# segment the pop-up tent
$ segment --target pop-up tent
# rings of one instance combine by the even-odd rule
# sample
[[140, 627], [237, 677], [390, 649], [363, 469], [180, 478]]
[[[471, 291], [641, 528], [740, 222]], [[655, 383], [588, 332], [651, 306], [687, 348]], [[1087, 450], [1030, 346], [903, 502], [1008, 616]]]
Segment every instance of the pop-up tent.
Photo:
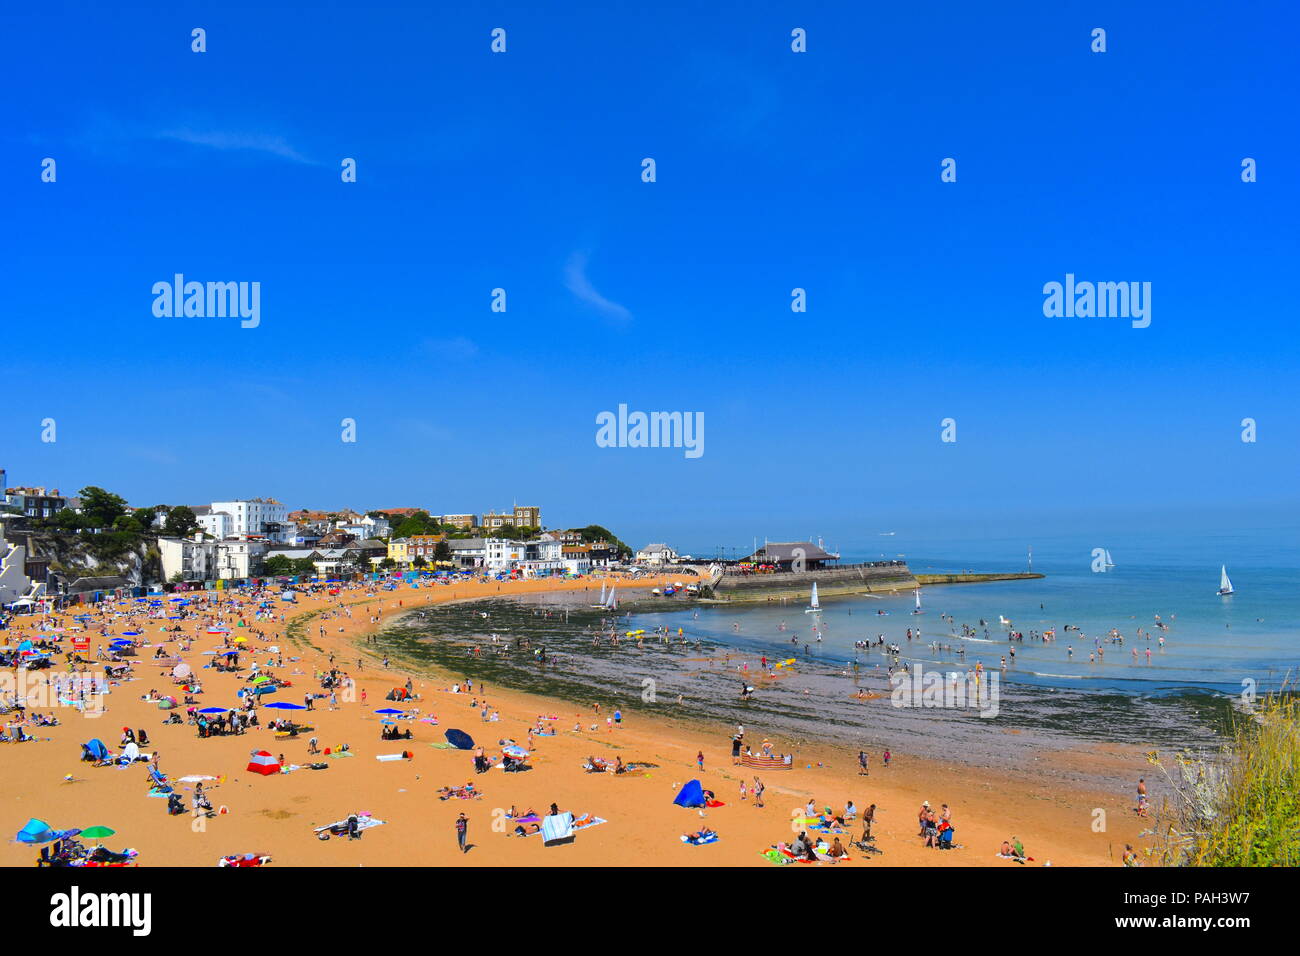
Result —
[[246, 768], [247, 771], [253, 772], [264, 775], [271, 775], [278, 774], [281, 770], [281, 766], [276, 758], [266, 751], [259, 751], [253, 754]]
[[82, 744], [83, 751], [82, 759], [88, 761], [98, 761], [108, 759], [111, 755], [108, 749], [100, 739], [96, 738], [86, 743]]
[[463, 731], [455, 729], [449, 729], [444, 733], [445, 738], [453, 747], [463, 750], [468, 750], [474, 747], [474, 741], [468, 734]]
[[54, 831], [47, 823], [33, 817], [15, 836], [16, 842], [31, 844], [40, 844], [52, 842], [63, 838], [77, 835], [82, 831], [75, 829], [64, 831]]
[[701, 783], [697, 778], [689, 781], [684, 785], [674, 801], [676, 805], [689, 808], [702, 807], [706, 806], [706, 800]]

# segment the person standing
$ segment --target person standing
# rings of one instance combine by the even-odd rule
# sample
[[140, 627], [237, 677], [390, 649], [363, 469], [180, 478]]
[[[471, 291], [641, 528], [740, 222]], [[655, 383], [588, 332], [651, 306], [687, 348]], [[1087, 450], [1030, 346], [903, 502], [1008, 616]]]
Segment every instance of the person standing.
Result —
[[760, 778], [755, 774], [753, 787], [754, 801], [755, 808], [764, 808], [763, 797], [765, 787]]
[[867, 753], [864, 751], [860, 751], [859, 754], [860, 775], [869, 775], [869, 759]]
[[704, 768], [704, 756], [701, 749], [697, 754], [697, 765], [700, 772], [703, 772]]
[[467, 851], [466, 843], [468, 820], [463, 812], [459, 814], [455, 824], [458, 846], [463, 855]]

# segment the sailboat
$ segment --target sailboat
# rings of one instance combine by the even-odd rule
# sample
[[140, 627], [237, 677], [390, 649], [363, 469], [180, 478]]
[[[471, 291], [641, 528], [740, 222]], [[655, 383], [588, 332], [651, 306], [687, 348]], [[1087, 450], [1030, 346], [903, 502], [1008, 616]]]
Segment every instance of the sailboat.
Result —
[[818, 591], [816, 581], [812, 585], [810, 600], [810, 606], [805, 609], [805, 613], [811, 613], [815, 614], [821, 611], [819, 600]]
[[915, 614], [924, 614], [921, 603], [921, 591], [918, 587], [914, 592], [915, 598], [915, 607], [912, 613]]
[[605, 606], [609, 611], [617, 611], [616, 585], [612, 585], [610, 589], [607, 601]]
[[605, 609], [607, 606], [607, 594], [606, 590], [607, 586], [606, 582], [602, 580], [602, 589], [598, 603], [591, 605], [594, 608]]
[[1226, 571], [1226, 565], [1221, 565], [1221, 579], [1220, 586], [1217, 592], [1218, 596], [1229, 596], [1234, 593], [1234, 589]]
[[1112, 568], [1116, 566], [1113, 561], [1111, 554], [1107, 548], [1104, 553], [1105, 555], [1104, 567], [1108, 568]]

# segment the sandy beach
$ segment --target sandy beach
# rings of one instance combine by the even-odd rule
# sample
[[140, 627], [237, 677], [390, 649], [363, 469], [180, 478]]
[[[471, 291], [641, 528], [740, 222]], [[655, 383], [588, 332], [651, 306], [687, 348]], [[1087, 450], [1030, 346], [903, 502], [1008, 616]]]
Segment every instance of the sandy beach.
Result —
[[[765, 808], [739, 797], [741, 780], [751, 788], [755, 771], [733, 766], [729, 744], [736, 726], [630, 715], [614, 726], [612, 701], [560, 701], [496, 687], [451, 693], [463, 675], [383, 662], [384, 645], [365, 642], [389, 620], [427, 604], [548, 591], [572, 598], [574, 590], [600, 590], [600, 581], [523, 580], [369, 591], [362, 584], [285, 603], [268, 594], [275, 620], [254, 620], [257, 602], [246, 596], [221, 608], [230, 635], [208, 634], [218, 609], [195, 603], [196, 616], [180, 621], [136, 620], [147, 643], [132, 660], [133, 679], [113, 684], [102, 715], [93, 717], [66, 706], [32, 708], [59, 718], [58, 727], [25, 727], [38, 741], [0, 745], [0, 802], [10, 837], [33, 816], [58, 829], [108, 826], [117, 832], [102, 842], [111, 849], [134, 848], [139, 866], [212, 866], [226, 854], [260, 853], [286, 866], [427, 865], [486, 866], [771, 866], [762, 851], [793, 838], [791, 821], [810, 799], [839, 813], [850, 799], [861, 809], [876, 803], [876, 845], [883, 854], [851, 853], [847, 866], [1018, 866], [995, 855], [1002, 841], [1018, 836], [1036, 866], [1116, 866], [1126, 842], [1141, 847], [1131, 794], [1062, 788], [1052, 768], [1088, 764], [1136, 780], [1146, 763], [1137, 747], [1099, 744], [1089, 750], [1044, 751], [1018, 773], [917, 758], [895, 745], [889, 768], [872, 752], [870, 776], [859, 775], [855, 753], [838, 748], [797, 752], [792, 771], [758, 772], [766, 787]], [[355, 680], [355, 696], [341, 692], [337, 710], [319, 698], [310, 713], [284, 713], [316, 729], [282, 740], [264, 726], [280, 713], [260, 706], [262, 726], [238, 735], [200, 738], [191, 724], [164, 724], [168, 713], [143, 698], [150, 689], [182, 699], [169, 671], [151, 662], [159, 641], [174, 654], [177, 636], [194, 640], [183, 656], [203, 685], [194, 707], [237, 707], [252, 664], [292, 684], [266, 699], [302, 703], [305, 693], [322, 691], [317, 676], [334, 665]], [[81, 743], [97, 737], [117, 753], [123, 727], [144, 728], [161, 767], [185, 800], [187, 813], [168, 816], [165, 799], [150, 796], [146, 764], [96, 768], [80, 759]], [[545, 813], [553, 802], [563, 811], [596, 815], [607, 822], [578, 832], [572, 844], [545, 847], [539, 835], [513, 836], [508, 811]], [[472, 752], [445, 748], [444, 730], [462, 729], [494, 755], [507, 737], [531, 750], [530, 772], [473, 772]], [[947, 853], [926, 848], [918, 835], [917, 810], [925, 802], [950, 806], [959, 849]], [[357, 839], [318, 840], [312, 829], [363, 811], [384, 822]], [[680, 785], [697, 777], [725, 805], [702, 811], [673, 805]], [[250, 752], [264, 749], [304, 768], [266, 777], [246, 771]], [[188, 812], [192, 785], [174, 782], [187, 775], [205, 775], [215, 816], [197, 819]], [[414, 739], [382, 741], [379, 708], [420, 709], [417, 719], [397, 721]], [[204, 668], [225, 641], [246, 635], [238, 674]], [[642, 774], [586, 773], [582, 764], [589, 756], [658, 765]], [[6, 866], [33, 865], [37, 848], [6, 841], [0, 860]], [[437, 789], [471, 782], [483, 793], [479, 799], [438, 799]], [[680, 837], [705, 825], [720, 833], [718, 843], [686, 845]], [[4, 636], [9, 645], [36, 634], [40, 621], [21, 621]], [[410, 679], [418, 701], [392, 704], [384, 696]], [[454, 823], [462, 811], [468, 816], [468, 854], [458, 852]], [[308, 755], [309, 737], [334, 751], [346, 743], [349, 757]], [[555, 736], [528, 737], [539, 716], [554, 717]], [[746, 726], [746, 741], [755, 746], [769, 733], [762, 726]], [[32, 673], [32, 680], [67, 671], [60, 654], [53, 669]], [[284, 664], [268, 668], [271, 645], [280, 648]], [[234, 597], [222, 592], [198, 592], [198, 602]], [[855, 821], [843, 837], [846, 846], [862, 832]], [[71, 628], [71, 610], [51, 623]], [[90, 653], [110, 639], [93, 633]], [[484, 700], [499, 720], [482, 720]], [[376, 760], [406, 750], [413, 759]], [[163, 634], [162, 626], [180, 624], [182, 634]], [[313, 759], [328, 764], [326, 771], [305, 768]], [[130, 628], [118, 621], [111, 636]]]

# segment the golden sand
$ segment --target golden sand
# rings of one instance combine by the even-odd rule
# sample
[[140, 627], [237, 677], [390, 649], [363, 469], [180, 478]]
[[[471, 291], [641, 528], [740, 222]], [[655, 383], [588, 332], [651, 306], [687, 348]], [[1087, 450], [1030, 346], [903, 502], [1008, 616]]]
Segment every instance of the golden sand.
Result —
[[[484, 695], [448, 692], [461, 675], [383, 670], [376, 645], [362, 643], [374, 610], [382, 607], [384, 620], [432, 602], [543, 591], [570, 592], [599, 588], [599, 582], [539, 581], [471, 583], [368, 594], [360, 588], [276, 603], [275, 614], [300, 618], [301, 643], [290, 644], [283, 620], [251, 623], [269, 638], [248, 640], [265, 666], [267, 645], [279, 645], [286, 661], [272, 672], [294, 684], [269, 699], [301, 703], [304, 693], [321, 689], [312, 674], [328, 669], [328, 652], [357, 682], [357, 697], [331, 712], [323, 699], [309, 716], [315, 733], [279, 741], [264, 726], [243, 735], [198, 739], [193, 725], [163, 725], [166, 714], [140, 698], [151, 688], [179, 697], [169, 673], [150, 663], [153, 647], [142, 648], [133, 668], [137, 679], [113, 687], [103, 715], [92, 719], [66, 706], [53, 709], [61, 726], [28, 729], [40, 742], [0, 745], [0, 822], [11, 836], [33, 816], [58, 829], [104, 825], [118, 832], [103, 843], [112, 849], [136, 848], [139, 866], [213, 866], [223, 854], [267, 853], [280, 865], [639, 866], [771, 865], [759, 853], [793, 837], [791, 820], [811, 796], [818, 807], [877, 804], [877, 856], [852, 851], [848, 866], [1017, 866], [994, 855], [1003, 840], [1017, 835], [1037, 865], [1117, 865], [1125, 842], [1137, 845], [1140, 826], [1126, 794], [1066, 791], [1045, 771], [1071, 757], [1060, 752], [1044, 753], [1041, 766], [1011, 776], [1000, 770], [913, 759], [900, 741], [886, 770], [873, 752], [869, 778], [857, 774], [856, 754], [834, 749], [798, 753], [793, 771], [759, 773], [767, 787], [764, 809], [738, 797], [741, 779], [752, 789], [753, 772], [731, 765], [729, 724], [703, 725], [625, 715], [622, 726], [610, 727], [611, 701], [601, 709], [489, 687], [485, 699], [501, 715], [499, 722], [484, 723], [471, 703]], [[148, 797], [146, 766], [95, 768], [79, 760], [81, 742], [98, 736], [116, 753], [124, 726], [146, 729], [162, 770], [172, 779], [195, 774], [224, 778], [208, 787], [217, 816], [197, 820], [189, 814], [189, 784], [178, 784], [188, 813], [169, 817], [164, 799]], [[447, 728], [461, 728], [494, 753], [501, 737], [525, 744], [538, 715], [557, 715], [558, 736], [535, 738], [529, 773], [473, 773], [472, 753], [439, 748]], [[540, 836], [513, 837], [503, 815], [512, 807], [544, 814], [553, 801], [561, 810], [598, 815], [608, 823], [578, 832], [574, 843], [545, 848]], [[223, 638], [207, 635], [203, 622], [185, 620], [185, 636], [196, 638], [185, 658], [203, 681], [198, 706], [236, 706], [252, 655], [243, 654], [244, 671], [234, 676], [200, 669]], [[383, 741], [377, 710], [410, 673], [419, 702], [392, 705], [436, 716], [439, 724], [400, 720], [415, 733], [412, 741]], [[951, 805], [959, 850], [944, 853], [922, 847], [915, 816], [922, 801]], [[361, 810], [387, 822], [356, 839], [317, 840], [312, 830]], [[324, 759], [330, 767], [264, 777], [245, 771], [250, 752], [262, 748], [297, 764]], [[696, 776], [726, 804], [703, 813], [672, 803], [682, 783]], [[658, 764], [642, 775], [591, 774], [581, 768], [588, 755]], [[1141, 773], [1142, 757], [1135, 748], [1104, 747], [1091, 756]], [[0, 865], [33, 865], [36, 848], [0, 842]], [[439, 801], [436, 790], [473, 781], [482, 799]], [[704, 825], [720, 832], [720, 842], [696, 848], [679, 837]], [[348, 743], [353, 756], [328, 759], [307, 754], [311, 735], [325, 748]], [[470, 853], [458, 853], [453, 823], [461, 811], [468, 815]], [[352, 618], [306, 616], [351, 604]], [[159, 641], [161, 621], [149, 620], [142, 640]], [[412, 751], [412, 760], [379, 762], [375, 755]], [[765, 728], [747, 725], [747, 740], [763, 740]], [[703, 774], [695, 768], [699, 751], [706, 755]], [[279, 712], [261, 708], [263, 725]], [[1105, 812], [1105, 829], [1097, 828], [1097, 809]], [[250, 629], [232, 626], [232, 637]]]

